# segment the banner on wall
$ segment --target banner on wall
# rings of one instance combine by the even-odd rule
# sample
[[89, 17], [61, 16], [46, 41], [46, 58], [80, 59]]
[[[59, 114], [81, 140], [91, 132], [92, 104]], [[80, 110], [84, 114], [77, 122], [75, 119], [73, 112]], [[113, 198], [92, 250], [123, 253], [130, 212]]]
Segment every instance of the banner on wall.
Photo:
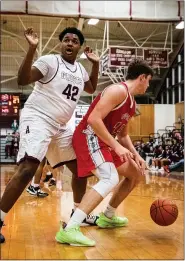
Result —
[[157, 50], [153, 49], [155, 50], [144, 50], [144, 60], [147, 61], [148, 64], [152, 67], [168, 67], [168, 54], [166, 50]]
[[109, 66], [112, 67], [127, 67], [131, 61], [132, 60], [135, 58], [136, 58], [136, 49], [128, 48], [124, 48], [110, 47], [109, 52]]
[[89, 109], [89, 105], [77, 105], [76, 109], [75, 110], [75, 127], [78, 125], [88, 110]]
[[179, 21], [184, 14], [184, 1], [177, 1], [173, 0], [159, 1], [158, 0], [152, 1], [131, 1], [127, 0], [121, 1], [98, 1], [98, 8], [94, 1], [72, 0], [74, 1], [33, 1], [1, 1], [1, 12], [8, 12], [34, 14], [39, 14], [55, 16], [66, 17], [77, 17], [94, 18], [107, 19], [128, 20], [155, 21], [166, 21], [170, 22]]

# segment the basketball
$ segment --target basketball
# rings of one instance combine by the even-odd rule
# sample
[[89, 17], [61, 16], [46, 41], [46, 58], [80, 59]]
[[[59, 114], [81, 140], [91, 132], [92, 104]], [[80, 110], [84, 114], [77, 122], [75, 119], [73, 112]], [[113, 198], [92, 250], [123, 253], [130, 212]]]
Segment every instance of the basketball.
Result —
[[156, 199], [152, 204], [150, 208], [150, 215], [153, 221], [157, 224], [161, 226], [168, 226], [174, 223], [176, 220], [178, 216], [178, 209], [176, 203], [169, 199]]

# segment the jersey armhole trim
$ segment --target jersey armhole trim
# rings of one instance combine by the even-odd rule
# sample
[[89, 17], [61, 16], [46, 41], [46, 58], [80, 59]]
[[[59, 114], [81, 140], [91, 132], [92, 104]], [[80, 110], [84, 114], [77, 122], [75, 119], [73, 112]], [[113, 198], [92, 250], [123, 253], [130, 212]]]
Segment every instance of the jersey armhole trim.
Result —
[[55, 54], [55, 56], [57, 60], [57, 69], [54, 75], [49, 81], [46, 82], [38, 81], [43, 84], [47, 84], [52, 81], [55, 77], [58, 71], [59, 67], [59, 61], [57, 56]]
[[84, 80], [83, 77], [84, 79], [81, 66], [79, 62], [78, 61], [78, 65], [80, 69], [82, 76], [83, 81]]

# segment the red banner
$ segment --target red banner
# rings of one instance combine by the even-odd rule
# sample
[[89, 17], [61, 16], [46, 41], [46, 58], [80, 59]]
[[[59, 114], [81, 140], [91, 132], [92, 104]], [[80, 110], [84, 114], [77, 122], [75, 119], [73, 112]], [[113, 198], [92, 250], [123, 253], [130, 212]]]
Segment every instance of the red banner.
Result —
[[144, 50], [144, 60], [152, 67], [168, 67], [168, 55], [166, 50]]
[[109, 66], [116, 67], [127, 67], [131, 61], [135, 58], [136, 58], [136, 50], [131, 48], [124, 48], [110, 47], [109, 56]]

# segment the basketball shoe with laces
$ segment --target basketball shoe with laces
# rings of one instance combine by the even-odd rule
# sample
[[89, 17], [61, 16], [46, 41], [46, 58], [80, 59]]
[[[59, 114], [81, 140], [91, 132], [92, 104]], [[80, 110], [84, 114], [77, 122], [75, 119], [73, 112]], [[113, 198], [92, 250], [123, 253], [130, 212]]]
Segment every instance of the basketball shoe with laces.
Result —
[[39, 197], [43, 198], [48, 196], [49, 194], [41, 190], [40, 187], [35, 187], [31, 185], [25, 190], [29, 193], [29, 194], [34, 195], [38, 197]]
[[90, 239], [83, 235], [83, 234], [80, 230], [79, 226], [75, 226], [70, 228], [64, 229], [61, 226], [59, 233], [58, 231], [55, 238], [57, 242], [64, 244], [68, 244], [72, 246], [95, 246], [95, 241]]
[[[90, 226], [88, 225], [92, 226], [96, 226], [97, 225], [96, 222], [98, 220], [99, 216], [94, 215], [90, 214], [88, 215], [87, 216], [82, 223], [81, 226]], [[70, 216], [71, 218], [74, 213], [74, 209], [72, 209], [72, 212]]]
[[101, 213], [97, 221], [96, 222], [97, 225], [102, 228], [108, 228], [119, 227], [126, 226], [128, 223], [128, 219], [125, 217], [120, 217], [114, 216], [111, 218], [106, 217], [104, 213]]

